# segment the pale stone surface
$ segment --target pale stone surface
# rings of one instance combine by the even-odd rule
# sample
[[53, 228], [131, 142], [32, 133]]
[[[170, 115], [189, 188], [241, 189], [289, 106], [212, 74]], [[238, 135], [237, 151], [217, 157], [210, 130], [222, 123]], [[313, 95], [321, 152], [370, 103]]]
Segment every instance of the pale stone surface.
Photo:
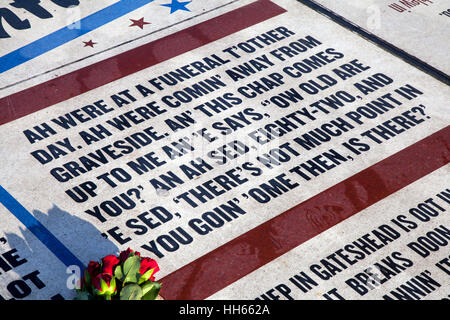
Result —
[[[0, 98], [89, 65], [168, 35], [242, 6], [252, 1], [250, 0], [216, 0], [214, 1], [192, 1], [188, 7], [192, 12], [179, 11], [169, 15], [170, 8], [159, 5], [170, 2], [152, 2], [125, 15], [120, 18], [105, 25], [45, 54], [1, 74]], [[0, 56], [22, 47], [49, 34], [117, 2], [113, 0], [98, 0], [94, 1], [81, 1], [79, 6], [69, 9], [60, 7], [50, 2], [44, 4], [48, 10], [52, 10], [53, 18], [43, 20], [24, 10], [19, 10], [9, 7], [23, 19], [29, 19], [32, 28], [24, 30], [16, 30], [7, 26], [11, 38], [0, 39]], [[141, 18], [147, 23], [142, 30], [138, 27], [129, 27], [132, 23], [131, 19], [137, 20]], [[92, 40], [96, 43], [93, 47], [84, 47], [84, 42]], [[193, 14], [196, 18], [192, 19]]]
[[445, 0], [430, 1], [426, 0], [421, 1], [369, 0], [362, 1], [356, 0], [313, 0], [353, 23], [372, 33], [443, 72], [449, 75], [450, 71], [449, 53], [450, 47], [448, 41], [450, 22], [450, 2]]
[[9, 212], [2, 206], [0, 206], [0, 212], [2, 224], [0, 237], [3, 239], [0, 245], [0, 258], [2, 263], [0, 270], [0, 296], [5, 299], [16, 298], [36, 299], [49, 300], [54, 296], [59, 294], [66, 297], [71, 297], [72, 291], [67, 288], [66, 282], [71, 283], [69, 278], [70, 274], [66, 273], [66, 266], [59, 260], [26, 228]]
[[[130, 247], [158, 260], [161, 270], [158, 277], [166, 276], [207, 253], [332, 186], [448, 126], [449, 122], [448, 104], [450, 93], [445, 85], [299, 3], [286, 0], [273, 0], [287, 12], [207, 45], [24, 117], [0, 126], [0, 184], [26, 208], [73, 253], [84, 263]], [[299, 270], [297, 262], [298, 256], [314, 250], [305, 265], [360, 235], [349, 231], [361, 228], [369, 230], [384, 222], [375, 217], [376, 210], [369, 208], [271, 263], [266, 268], [285, 270], [282, 274], [273, 272], [265, 286], [254, 283], [264, 272], [266, 266], [213, 296], [219, 298], [255, 298]], [[288, 171], [295, 166], [327, 151], [332, 148], [346, 156], [350, 154], [341, 144], [408, 110], [424, 122], [380, 144], [363, 139], [372, 150], [308, 181]], [[411, 188], [400, 191], [376, 205], [381, 208], [399, 205], [398, 210], [403, 210], [442, 190], [449, 169], [448, 165], [436, 173], [417, 181]], [[175, 87], [166, 86], [162, 92], [148, 84], [149, 80], [213, 54], [230, 61], [198, 77], [187, 80]], [[175, 198], [232, 169], [232, 173], [248, 181], [204, 203], [190, 196], [197, 203], [196, 208], [181, 198]], [[309, 151], [294, 143], [292, 139], [339, 117], [346, 119], [355, 128]], [[49, 291], [34, 290], [28, 298], [50, 298], [58, 286], [66, 299], [71, 297], [65, 288], [66, 278], [60, 276], [66, 268], [47, 252], [30, 259], [28, 266], [54, 274], [61, 282], [50, 285], [47, 280]], [[258, 144], [251, 133], [300, 109], [310, 116], [296, 115], [304, 124], [297, 129], [265, 144]], [[164, 96], [177, 96], [176, 92], [218, 75], [226, 86], [173, 109], [164, 102]], [[300, 185], [296, 188], [263, 204], [242, 195], [281, 174]], [[112, 111], [66, 130], [51, 120], [102, 99]], [[200, 228], [194, 228], [193, 218], [204, 228], [206, 224], [203, 214], [224, 205], [239, 205], [246, 213], [202, 236]], [[107, 121], [154, 101], [165, 113], [120, 131]], [[239, 50], [240, 59], [223, 50], [280, 27], [289, 31], [289, 37], [249, 53]], [[113, 160], [106, 147], [150, 127], [159, 136], [169, 135], [123, 156], [119, 145], [108, 149], [121, 156]], [[345, 114], [388, 94], [395, 100], [393, 109], [373, 119], [363, 118], [363, 125], [351, 120]], [[288, 143], [298, 154], [282, 165], [269, 169], [255, 158]], [[297, 78], [291, 77], [285, 68], [317, 54], [335, 60]], [[195, 107], [225, 95], [231, 93], [243, 102], [211, 117]], [[91, 168], [66, 182], [59, 182], [49, 172], [72, 161], [82, 164], [81, 158], [90, 160]], [[176, 228], [181, 228], [192, 237], [192, 242], [169, 251], [157, 243], [157, 251], [149, 252], [148, 245], [159, 240], [161, 244]], [[210, 153], [237, 139], [250, 150], [223, 164]], [[140, 175], [128, 164], [151, 152], [166, 164]], [[148, 181], [171, 171], [185, 182], [165, 192], [157, 191]], [[96, 184], [95, 196], [78, 204], [65, 192], [90, 181]], [[203, 158], [213, 168], [199, 177], [189, 179], [179, 166]], [[279, 48], [309, 36], [316, 40], [310, 49], [291, 57], [280, 52]], [[23, 132], [44, 123], [50, 124], [57, 134], [31, 144]], [[171, 160], [162, 147], [171, 146], [186, 136], [195, 149]], [[261, 71], [234, 82], [227, 71], [246, 63], [261, 67]], [[113, 187], [99, 177], [120, 168], [130, 175], [131, 180]], [[302, 96], [302, 100], [285, 108], [278, 108], [275, 102], [281, 103], [280, 94], [293, 88]], [[100, 125], [112, 134], [90, 143], [79, 134]], [[352, 100], [335, 110], [324, 104], [319, 104], [324, 112], [311, 104], [337, 95]], [[1, 206], [7, 222], [2, 228], [0, 237], [7, 233], [19, 234], [20, 223]], [[106, 212], [117, 195], [132, 200], [136, 206], [128, 210]], [[196, 122], [174, 133], [165, 121], [181, 115]], [[353, 85], [374, 76], [387, 83], [365, 93]], [[343, 81], [333, 70], [352, 61], [359, 71]], [[128, 88], [136, 100], [120, 107], [110, 97]], [[54, 151], [52, 162], [42, 164], [31, 154], [37, 150]], [[250, 99], [243, 94], [253, 92], [250, 86], [256, 81], [270, 83], [273, 89], [266, 88]], [[417, 266], [403, 275], [401, 279], [435, 263], [435, 258], [416, 262]], [[415, 97], [402, 95], [395, 91], [408, 85], [420, 91]], [[204, 128], [217, 140], [210, 142], [192, 134]], [[157, 92], [145, 98], [135, 89], [139, 83]], [[419, 235], [435, 224], [430, 223], [413, 232], [398, 245]], [[254, 177], [255, 170], [241, 169], [249, 161], [263, 173]], [[348, 269], [342, 277], [356, 274], [362, 268], [358, 265]], [[156, 210], [156, 215], [143, 213], [161, 205], [172, 214]], [[283, 76], [282, 84], [276, 82], [268, 76], [275, 73]], [[372, 261], [384, 258], [386, 249], [371, 256]], [[99, 218], [87, 213], [96, 207], [102, 207]], [[47, 250], [31, 235], [31, 242], [43, 252]], [[448, 217], [442, 215], [432, 223], [449, 223]], [[384, 287], [370, 296], [380, 298], [379, 292], [387, 292]], [[190, 25], [203, 21], [202, 17], [189, 21]], [[13, 278], [0, 276], [0, 281], [7, 282]], [[341, 276], [334, 286], [343, 287]], [[234, 125], [236, 129], [220, 133]], [[241, 295], [241, 285], [248, 289]], [[318, 94], [310, 92], [320, 86]], [[235, 145], [226, 147], [231, 153]], [[393, 280], [388, 287], [400, 283]], [[113, 28], [101, 32], [115, 32]], [[66, 174], [68, 169], [57, 169]]]
[[[381, 201], [319, 235], [215, 294], [209, 299], [263, 299], [271, 295], [283, 300], [290, 299], [325, 299], [327, 294], [330, 299], [338, 300], [338, 294], [346, 299], [360, 299], [377, 300], [386, 295], [395, 298], [391, 291], [401, 294], [401, 286], [408, 282], [417, 285], [414, 281], [416, 275], [425, 279], [422, 273], [439, 283], [430, 286], [435, 289], [422, 299], [440, 299], [447, 296], [449, 281], [448, 275], [441, 269], [436, 266], [442, 259], [448, 258], [448, 252], [445, 246], [434, 252], [430, 250], [429, 256], [424, 258], [406, 246], [430, 232], [435, 236], [436, 228], [442, 230], [442, 226], [449, 227], [448, 213], [433, 207], [438, 213], [436, 217], [409, 213], [411, 209], [419, 211], [418, 207], [423, 206], [425, 200], [432, 198], [437, 205], [448, 212], [449, 205], [435, 195], [448, 189], [450, 166], [446, 166]], [[359, 239], [366, 234], [370, 234], [370, 239], [375, 239], [378, 245], [382, 243], [373, 233], [374, 229], [386, 236], [378, 227], [387, 225], [397, 232], [396, 239], [362, 259], [354, 259], [359, 255], [345, 250], [345, 246]], [[390, 221], [400, 215], [404, 215], [407, 220], [415, 224], [416, 228], [408, 233]], [[339, 250], [355, 263], [351, 265], [338, 255], [330, 256]], [[368, 275], [369, 283], [355, 281], [361, 273]], [[313, 281], [301, 283], [295, 276], [309, 279]], [[357, 283], [355, 290], [345, 283]], [[289, 289], [288, 295], [283, 295], [283, 289]], [[425, 222], [419, 219], [430, 219]], [[396, 264], [388, 264], [391, 260]]]

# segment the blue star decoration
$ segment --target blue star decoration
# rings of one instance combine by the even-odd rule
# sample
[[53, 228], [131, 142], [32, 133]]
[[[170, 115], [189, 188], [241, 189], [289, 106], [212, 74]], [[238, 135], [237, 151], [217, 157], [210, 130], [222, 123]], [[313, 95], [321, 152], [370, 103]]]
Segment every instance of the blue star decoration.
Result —
[[179, 10], [190, 11], [188, 8], [186, 8], [187, 5], [193, 1], [190, 1], [180, 2], [177, 0], [172, 0], [170, 4], [162, 4], [161, 6], [169, 7], [171, 10], [170, 14], [172, 14], [177, 11]]

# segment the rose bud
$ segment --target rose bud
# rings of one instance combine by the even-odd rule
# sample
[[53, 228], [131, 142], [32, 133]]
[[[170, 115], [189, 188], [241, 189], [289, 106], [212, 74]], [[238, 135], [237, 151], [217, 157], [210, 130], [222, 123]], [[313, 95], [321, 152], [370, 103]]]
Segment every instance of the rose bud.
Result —
[[92, 279], [98, 275], [101, 271], [100, 265], [98, 262], [94, 261], [90, 261], [90, 262], [87, 267], [84, 271], [84, 275], [82, 279], [85, 280], [80, 283], [82, 284], [81, 286], [82, 290], [84, 288], [84, 284], [88, 287], [90, 286]]
[[91, 277], [92, 278], [96, 276], [96, 275], [100, 273], [100, 264], [98, 262], [94, 261], [90, 261], [90, 262], [87, 267], [87, 271]]
[[108, 255], [102, 259], [103, 269], [102, 267], [103, 272], [113, 276], [114, 269], [120, 262], [119, 258], [118, 258], [114, 255]]
[[120, 262], [122, 263], [126, 261], [131, 254], [140, 256], [140, 253], [136, 251], [134, 251], [129, 248], [128, 249], [121, 252], [119, 256]]
[[[155, 278], [156, 277], [152, 276], [160, 270], [158, 265], [156, 261], [150, 258], [142, 258], [141, 260], [141, 264], [139, 272], [143, 276], [145, 281], [149, 280], [154, 281]], [[150, 270], [154, 270], [151, 273]]]
[[116, 290], [116, 283], [115, 278], [111, 276], [112, 275], [105, 273], [101, 273], [103, 274], [99, 274], [94, 278], [92, 280], [92, 286], [93, 284], [95, 294], [99, 295], [103, 295], [110, 296], [114, 294]]

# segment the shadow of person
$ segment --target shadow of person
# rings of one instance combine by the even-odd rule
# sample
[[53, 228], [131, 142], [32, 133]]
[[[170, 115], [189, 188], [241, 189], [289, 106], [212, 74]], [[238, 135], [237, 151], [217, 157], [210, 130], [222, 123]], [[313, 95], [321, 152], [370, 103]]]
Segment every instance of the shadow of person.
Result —
[[[46, 214], [39, 210], [32, 210], [33, 216], [77, 258], [86, 266], [91, 260], [98, 261], [103, 257], [110, 254], [118, 254], [119, 250], [115, 244], [102, 235], [100, 231], [91, 223], [82, 219], [75, 215], [61, 209], [57, 205], [53, 204]], [[51, 291], [52, 287], [60, 287], [61, 291], [53, 291], [48, 294], [48, 299], [71, 299], [75, 296], [75, 292], [74, 288], [68, 288], [68, 271], [71, 266], [67, 266], [62, 263], [57, 266], [44, 264], [50, 264], [49, 256], [52, 255], [52, 250], [42, 250], [42, 244], [31, 231], [24, 227], [20, 227], [20, 234], [10, 233], [6, 233], [1, 243], [5, 242], [11, 248], [17, 248], [19, 255], [28, 261], [28, 263], [37, 268], [39, 267], [42, 272], [51, 274], [52, 285], [44, 284]], [[24, 299], [41, 299], [43, 295], [41, 291], [39, 295], [34, 294], [30, 294]], [[54, 274], [45, 269], [55, 269]], [[57, 259], [57, 253], [53, 252], [55, 256], [53, 260]], [[19, 272], [18, 277], [25, 276]]]
[[65, 211], [54, 205], [46, 214], [38, 210], [33, 210], [33, 214], [37, 220], [41, 222], [53, 235], [67, 246], [71, 252], [75, 254], [82, 262], [86, 264], [91, 260], [98, 260], [106, 255], [119, 253], [119, 249], [113, 242], [102, 236], [101, 232], [91, 223]]

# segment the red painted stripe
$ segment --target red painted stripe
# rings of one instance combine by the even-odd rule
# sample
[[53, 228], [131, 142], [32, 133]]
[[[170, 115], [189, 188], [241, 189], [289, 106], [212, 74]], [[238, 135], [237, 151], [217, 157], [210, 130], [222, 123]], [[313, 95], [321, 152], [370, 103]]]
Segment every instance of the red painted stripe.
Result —
[[66, 100], [131, 74], [152, 66], [225, 37], [285, 12], [286, 10], [267, 0], [258, 0], [258, 1], [198, 24], [147, 44], [94, 64], [6, 97], [0, 99], [0, 125], [17, 119], [47, 107]]
[[[161, 279], [163, 286], [161, 294], [165, 299], [201, 300], [206, 298], [310, 239], [337, 224], [441, 167], [450, 162], [450, 126], [447, 127], [403, 150], [360, 172], [240, 236]], [[361, 191], [368, 196], [360, 197]]]

